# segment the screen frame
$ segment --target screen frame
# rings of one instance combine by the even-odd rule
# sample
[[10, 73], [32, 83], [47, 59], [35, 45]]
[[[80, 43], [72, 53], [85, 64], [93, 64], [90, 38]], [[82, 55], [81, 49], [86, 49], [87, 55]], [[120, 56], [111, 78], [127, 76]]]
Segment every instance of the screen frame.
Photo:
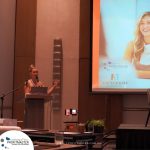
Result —
[[[146, 94], [149, 89], [121, 89], [117, 88], [119, 89], [110, 88], [104, 89], [106, 88], [95, 88], [95, 90], [92, 86], [93, 84], [93, 6], [94, 0], [90, 0], [90, 77], [89, 75], [90, 79], [89, 85], [90, 93], [93, 94]], [[100, 31], [101, 33], [101, 30]]]

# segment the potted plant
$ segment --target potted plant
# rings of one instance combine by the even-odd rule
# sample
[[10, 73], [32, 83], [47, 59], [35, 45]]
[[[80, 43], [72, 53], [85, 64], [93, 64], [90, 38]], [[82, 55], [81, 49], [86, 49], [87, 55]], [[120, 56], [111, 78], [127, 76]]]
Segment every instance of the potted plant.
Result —
[[91, 131], [95, 133], [102, 133], [104, 129], [105, 126], [104, 121], [103, 119], [91, 119], [93, 120], [88, 120], [86, 123], [86, 129], [87, 131]]

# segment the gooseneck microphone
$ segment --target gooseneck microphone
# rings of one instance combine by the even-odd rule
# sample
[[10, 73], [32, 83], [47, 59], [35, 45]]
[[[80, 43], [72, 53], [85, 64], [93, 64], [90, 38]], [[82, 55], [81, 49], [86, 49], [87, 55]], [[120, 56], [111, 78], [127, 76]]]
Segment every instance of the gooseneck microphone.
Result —
[[37, 82], [39, 82], [39, 78], [37, 74], [36, 77]]
[[24, 84], [26, 85], [24, 86], [28, 86], [28, 80], [26, 80]]

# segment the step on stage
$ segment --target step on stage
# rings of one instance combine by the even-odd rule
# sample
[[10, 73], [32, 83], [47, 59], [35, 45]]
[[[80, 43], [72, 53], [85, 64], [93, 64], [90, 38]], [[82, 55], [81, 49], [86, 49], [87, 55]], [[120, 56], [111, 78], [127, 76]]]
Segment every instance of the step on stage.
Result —
[[130, 149], [134, 150], [132, 149], [145, 150], [143, 149], [147, 150], [150, 149], [150, 126], [145, 127], [144, 123], [143, 125], [133, 124], [121, 124], [118, 128], [116, 132], [116, 149], [121, 150]]

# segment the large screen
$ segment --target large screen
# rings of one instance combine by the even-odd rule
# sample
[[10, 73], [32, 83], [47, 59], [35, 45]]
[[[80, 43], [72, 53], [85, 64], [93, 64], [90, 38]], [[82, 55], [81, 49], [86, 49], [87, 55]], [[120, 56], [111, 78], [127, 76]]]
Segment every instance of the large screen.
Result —
[[143, 92], [150, 88], [150, 0], [92, 0], [92, 35], [92, 60], [92, 91], [99, 92]]

